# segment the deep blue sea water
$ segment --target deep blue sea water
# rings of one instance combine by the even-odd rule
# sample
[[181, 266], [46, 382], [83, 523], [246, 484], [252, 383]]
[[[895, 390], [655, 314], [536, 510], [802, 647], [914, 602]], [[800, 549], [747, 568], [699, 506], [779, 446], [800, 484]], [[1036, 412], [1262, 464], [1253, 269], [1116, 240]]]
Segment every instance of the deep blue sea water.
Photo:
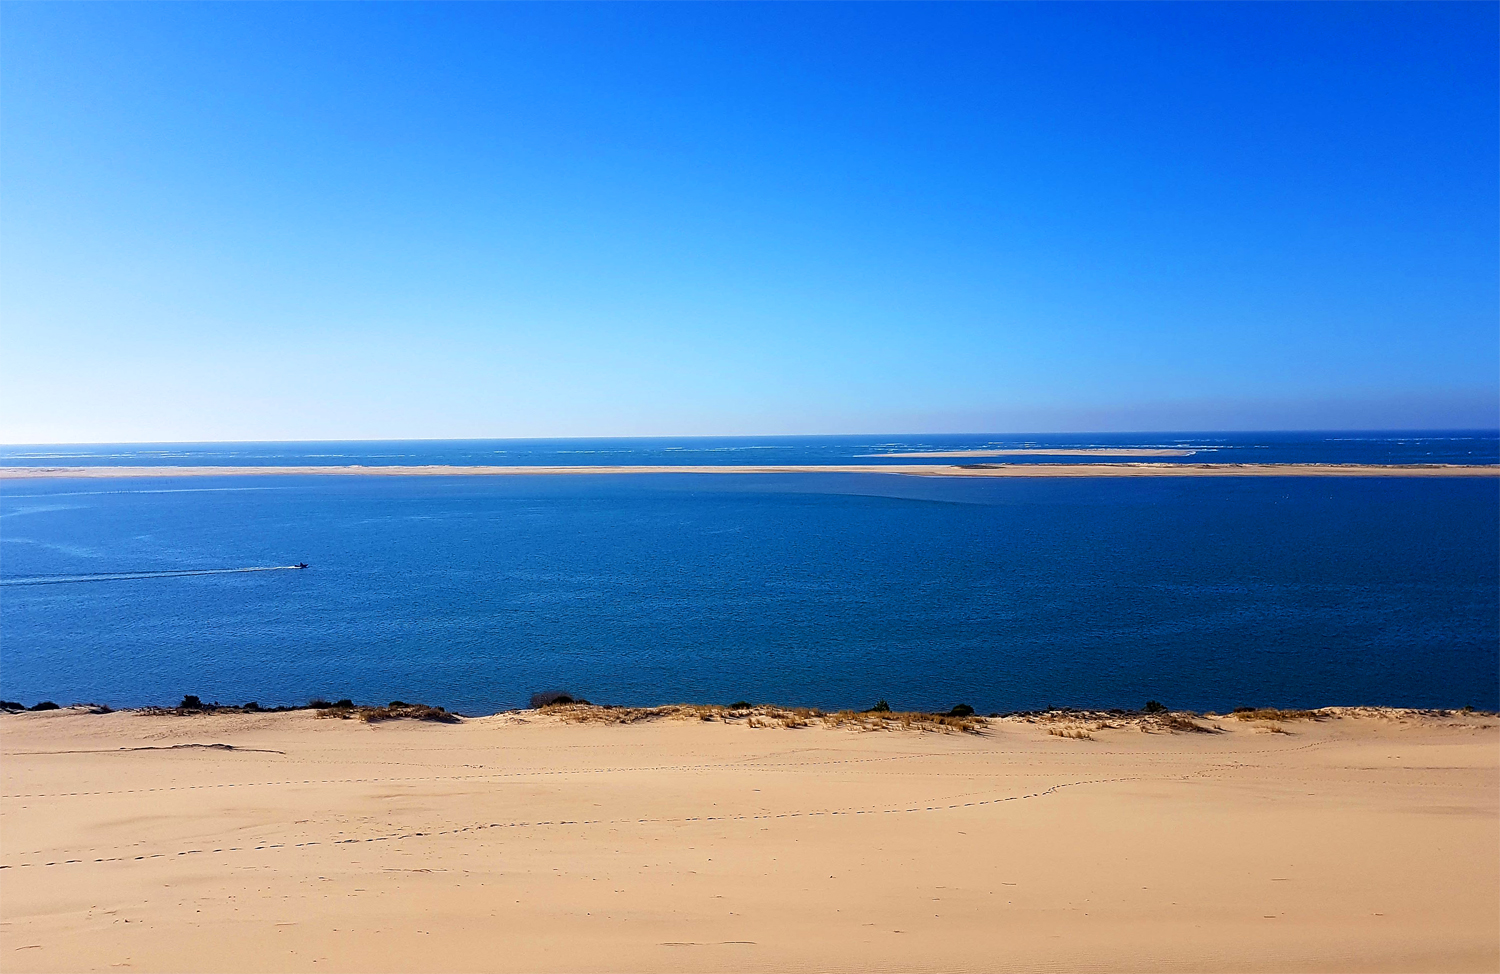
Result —
[[[228, 477], [203, 479], [6, 481], [0, 498], [0, 698], [132, 705], [175, 702], [184, 692], [223, 702], [300, 703], [316, 695], [380, 702], [402, 697], [476, 713], [523, 705], [531, 691], [560, 688], [602, 703], [751, 700], [835, 707], [945, 708], [962, 701], [986, 711], [1061, 706], [1138, 706], [1149, 697], [1188, 709], [1339, 704], [1500, 707], [1500, 484], [1496, 479], [1203, 478], [974, 481], [848, 473], [718, 477], [686, 474], [531, 477]], [[210, 445], [201, 447], [5, 448], [0, 463], [168, 463], [604, 463], [717, 462], [831, 463], [881, 447], [947, 449], [1023, 444], [1021, 438], [873, 437], [759, 441]], [[1234, 436], [1031, 438], [1036, 446], [1217, 444], [1214, 457], [1350, 462], [1495, 462], [1495, 435]], [[47, 584], [15, 583], [83, 573], [229, 568], [305, 562], [313, 567], [295, 571]]]

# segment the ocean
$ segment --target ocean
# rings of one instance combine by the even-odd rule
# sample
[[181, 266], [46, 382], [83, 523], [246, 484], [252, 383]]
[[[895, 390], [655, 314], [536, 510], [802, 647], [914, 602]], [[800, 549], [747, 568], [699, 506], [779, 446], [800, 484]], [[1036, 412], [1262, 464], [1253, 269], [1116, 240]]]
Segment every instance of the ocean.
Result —
[[[0, 466], [110, 466], [199, 465], [243, 466], [322, 465], [404, 466], [409, 465], [744, 465], [911, 464], [914, 459], [879, 456], [892, 453], [987, 449], [1168, 449], [1193, 451], [1180, 462], [1245, 463], [1500, 463], [1500, 436], [1493, 432], [1446, 431], [1427, 433], [1213, 433], [1101, 434], [1029, 436], [959, 435], [730, 437], [694, 438], [162, 444], [76, 446], [0, 446]], [[1013, 455], [1002, 458], [1008, 463], [1095, 462], [1096, 456]], [[935, 458], [933, 462], [952, 463], [953, 459]]]
[[[223, 703], [298, 704], [316, 696], [382, 703], [399, 698], [477, 714], [525, 705], [531, 692], [555, 689], [607, 704], [756, 701], [835, 708], [943, 709], [965, 702], [983, 712], [1068, 707], [1138, 707], [1149, 699], [1192, 710], [1349, 704], [1500, 709], [1500, 481], [1489, 478], [1165, 478], [982, 480], [834, 472], [721, 476], [670, 473], [523, 477], [226, 476], [213, 478], [6, 481], [0, 488], [0, 699], [133, 706], [175, 703], [184, 693]], [[871, 464], [868, 453], [997, 448], [1192, 448], [1180, 462], [1496, 463], [1495, 433], [1431, 434], [1171, 434], [1071, 437], [858, 437], [204, 445], [0, 448], [0, 465]], [[301, 563], [307, 570], [166, 575]], [[1004, 462], [1075, 462], [1096, 458], [1019, 456]], [[101, 580], [100, 573], [163, 573]]]

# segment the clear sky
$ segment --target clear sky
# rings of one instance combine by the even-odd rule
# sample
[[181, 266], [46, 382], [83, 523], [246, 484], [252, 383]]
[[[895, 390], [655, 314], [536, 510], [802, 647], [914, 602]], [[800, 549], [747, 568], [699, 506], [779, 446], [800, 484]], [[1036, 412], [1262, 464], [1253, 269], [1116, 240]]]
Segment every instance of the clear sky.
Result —
[[515, 4], [5, 4], [0, 11], [0, 441], [30, 442], [689, 434], [1489, 427], [1500, 421], [1500, 173], [1497, 4]]

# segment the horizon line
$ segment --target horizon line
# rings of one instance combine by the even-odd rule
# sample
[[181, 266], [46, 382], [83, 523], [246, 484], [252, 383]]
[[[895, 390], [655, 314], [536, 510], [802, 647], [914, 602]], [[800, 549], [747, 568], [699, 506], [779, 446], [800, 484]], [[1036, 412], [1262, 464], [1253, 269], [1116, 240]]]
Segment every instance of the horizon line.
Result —
[[1103, 437], [1193, 435], [1239, 436], [1301, 434], [1372, 434], [1418, 436], [1425, 434], [1460, 434], [1500, 436], [1500, 426], [1493, 427], [1351, 428], [1181, 429], [1155, 429], [1102, 431], [1094, 430], [1000, 432], [996, 431], [952, 432], [901, 432], [879, 431], [846, 433], [658, 434], [619, 434], [543, 436], [472, 436], [389, 438], [367, 437], [339, 438], [144, 440], [11, 441], [0, 442], [0, 449], [16, 447], [161, 446], [185, 446], [239, 444], [360, 443], [538, 442], [578, 440], [715, 440], [738, 439], [823, 439], [869, 437], [1044, 437], [1099, 436]]

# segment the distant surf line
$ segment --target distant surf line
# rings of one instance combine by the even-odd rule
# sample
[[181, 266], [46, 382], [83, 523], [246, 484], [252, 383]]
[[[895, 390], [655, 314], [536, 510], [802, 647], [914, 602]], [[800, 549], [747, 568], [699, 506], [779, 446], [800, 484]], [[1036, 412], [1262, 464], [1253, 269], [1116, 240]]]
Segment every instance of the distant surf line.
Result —
[[215, 569], [121, 572], [77, 573], [62, 575], [24, 577], [13, 579], [0, 579], [0, 587], [7, 586], [37, 585], [182, 577], [224, 574], [295, 570], [307, 568], [305, 564], [274, 566], [257, 566]]

